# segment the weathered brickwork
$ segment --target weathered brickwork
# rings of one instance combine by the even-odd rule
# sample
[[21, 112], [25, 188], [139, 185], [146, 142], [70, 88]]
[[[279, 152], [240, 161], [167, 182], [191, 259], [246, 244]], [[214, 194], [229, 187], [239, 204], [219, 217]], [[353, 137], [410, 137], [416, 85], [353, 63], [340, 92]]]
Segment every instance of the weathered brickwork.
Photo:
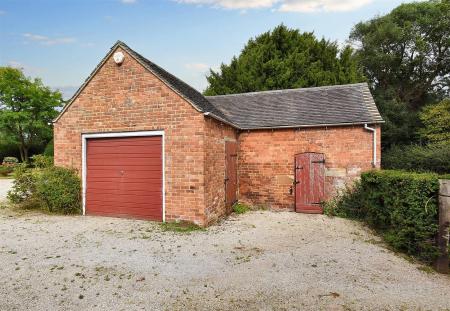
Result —
[[206, 223], [205, 214], [205, 131], [205, 117], [127, 54], [124, 50], [121, 51], [126, 55], [124, 63], [117, 67], [112, 58], [108, 59], [69, 108], [54, 125], [55, 139], [55, 165], [76, 168], [81, 174], [82, 158], [81, 134], [86, 133], [138, 131], [165, 130], [165, 172], [166, 220], [182, 219], [195, 222], [202, 225]]
[[[250, 204], [278, 209], [283, 208], [294, 210], [294, 194], [290, 194], [290, 189], [293, 185], [294, 179], [294, 156], [299, 153], [310, 152], [324, 153], [326, 161], [326, 171], [325, 190], [328, 197], [332, 196], [336, 191], [355, 179], [363, 172], [372, 168], [372, 133], [364, 130], [363, 126], [343, 127], [314, 128], [304, 129], [289, 129], [246, 131], [239, 134], [239, 199]], [[377, 126], [377, 143], [378, 147], [377, 166], [380, 167], [380, 128]]]
[[222, 216], [231, 212], [230, 210], [225, 208], [225, 173], [226, 169], [225, 152], [225, 141], [236, 141], [237, 137], [236, 130], [229, 126], [218, 122], [213, 119], [206, 119], [205, 136], [205, 201], [206, 203], [205, 212], [208, 223], [212, 223]]

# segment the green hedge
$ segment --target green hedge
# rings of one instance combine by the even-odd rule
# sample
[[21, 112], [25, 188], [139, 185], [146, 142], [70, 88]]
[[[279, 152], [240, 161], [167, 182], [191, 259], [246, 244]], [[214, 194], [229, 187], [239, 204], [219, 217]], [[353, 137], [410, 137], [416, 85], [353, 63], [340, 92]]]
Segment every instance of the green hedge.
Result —
[[443, 143], [441, 144], [431, 144], [427, 146], [414, 145], [402, 146], [395, 146], [383, 152], [382, 161], [382, 168], [387, 169], [404, 170], [420, 172], [434, 172], [442, 174], [450, 173], [450, 143]]
[[433, 262], [439, 254], [435, 238], [438, 231], [438, 192], [439, 188], [438, 175], [429, 173], [415, 173], [400, 171], [382, 170], [363, 173], [360, 182], [346, 191], [334, 201], [326, 204], [326, 213], [356, 219], [360, 219], [382, 234], [386, 241], [397, 250], [404, 252], [428, 263]]

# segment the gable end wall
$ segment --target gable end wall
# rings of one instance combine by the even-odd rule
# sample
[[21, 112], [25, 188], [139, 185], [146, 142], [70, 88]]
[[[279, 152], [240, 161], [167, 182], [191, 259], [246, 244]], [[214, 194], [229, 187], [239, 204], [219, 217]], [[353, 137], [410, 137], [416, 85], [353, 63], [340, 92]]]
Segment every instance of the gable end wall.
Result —
[[72, 104], [54, 125], [55, 165], [77, 169], [81, 177], [82, 161], [82, 145], [81, 134], [86, 133], [141, 131], [163, 130], [165, 134], [165, 170], [166, 220], [183, 219], [202, 225], [206, 224], [205, 209], [205, 174], [204, 170], [205, 118], [190, 104], [142, 66], [125, 51], [119, 48], [125, 55], [125, 62], [118, 67], [110, 56]]

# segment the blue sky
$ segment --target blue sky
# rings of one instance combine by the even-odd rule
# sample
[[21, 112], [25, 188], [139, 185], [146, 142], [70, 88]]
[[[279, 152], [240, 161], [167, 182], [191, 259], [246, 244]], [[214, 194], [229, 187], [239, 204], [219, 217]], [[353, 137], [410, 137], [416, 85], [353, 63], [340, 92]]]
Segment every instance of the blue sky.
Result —
[[398, 0], [27, 0], [0, 0], [0, 66], [8, 65], [23, 68], [27, 75], [42, 78], [44, 83], [54, 88], [59, 88], [68, 96], [80, 85], [116, 41], [121, 40], [140, 53], [201, 91], [207, 86], [205, 75], [209, 67], [217, 68], [221, 62], [228, 63], [231, 57], [238, 54], [248, 39], [268, 30], [281, 23], [305, 31], [314, 31], [317, 36], [344, 43], [353, 25], [362, 20], [366, 20], [378, 14], [385, 14], [404, 1]]

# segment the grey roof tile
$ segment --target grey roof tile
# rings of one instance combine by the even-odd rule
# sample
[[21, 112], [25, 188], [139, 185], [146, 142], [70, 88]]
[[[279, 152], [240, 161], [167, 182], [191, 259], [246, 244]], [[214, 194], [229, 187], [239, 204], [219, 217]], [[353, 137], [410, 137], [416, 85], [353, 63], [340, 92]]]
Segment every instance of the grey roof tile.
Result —
[[307, 88], [259, 92], [214, 96], [206, 97], [209, 101], [240, 129], [276, 128], [281, 127], [295, 127], [365, 123], [379, 123], [383, 122], [366, 83]]

